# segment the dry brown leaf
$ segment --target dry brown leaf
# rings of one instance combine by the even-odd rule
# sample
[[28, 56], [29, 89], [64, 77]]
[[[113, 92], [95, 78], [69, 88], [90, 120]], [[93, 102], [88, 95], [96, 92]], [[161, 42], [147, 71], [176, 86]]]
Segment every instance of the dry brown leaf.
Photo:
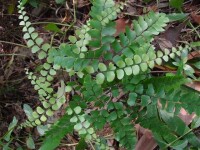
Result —
[[193, 113], [194, 114], [189, 114], [185, 109], [181, 108], [179, 116], [183, 121], [186, 125], [189, 125], [192, 121], [196, 115]]
[[153, 150], [157, 145], [157, 144], [152, 135], [151, 131], [142, 127], [138, 124], [136, 126], [135, 124], [136, 131], [137, 129], [138, 139], [139, 139], [136, 145], [135, 150]]
[[193, 13], [192, 11], [191, 16], [194, 21], [195, 22], [199, 24], [200, 24], [200, 15], [197, 15], [194, 11]]
[[185, 25], [185, 23], [182, 23], [177, 26], [175, 27], [170, 27], [162, 34], [155, 39], [156, 43], [159, 47], [159, 48], [163, 50], [167, 48], [168, 49], [174, 47], [172, 46], [176, 46], [176, 44], [180, 36], [181, 31]]
[[118, 18], [120, 19], [116, 20], [116, 31], [115, 36], [118, 36], [122, 31], [122, 33], [125, 32], [126, 26], [130, 27], [131, 25], [128, 20], [122, 19], [124, 18]]
[[200, 81], [196, 81], [191, 83], [185, 84], [195, 90], [199, 91], [200, 93]]

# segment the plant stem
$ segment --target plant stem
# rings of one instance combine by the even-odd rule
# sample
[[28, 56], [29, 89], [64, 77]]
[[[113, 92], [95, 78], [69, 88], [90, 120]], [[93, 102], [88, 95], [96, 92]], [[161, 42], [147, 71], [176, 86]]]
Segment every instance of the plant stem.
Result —
[[0, 54], [0, 56], [19, 56], [26, 57], [26, 55], [18, 54]]
[[27, 46], [20, 44], [19, 44], [12, 42], [4, 41], [0, 40], [0, 43], [4, 43], [18, 46], [26, 48], [29, 48]]

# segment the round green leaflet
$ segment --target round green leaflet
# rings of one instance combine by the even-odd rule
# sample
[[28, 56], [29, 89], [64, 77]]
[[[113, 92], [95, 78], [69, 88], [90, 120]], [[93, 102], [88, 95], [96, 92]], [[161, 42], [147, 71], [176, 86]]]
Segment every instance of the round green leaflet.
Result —
[[32, 33], [31, 36], [31, 37], [34, 41], [38, 36], [38, 33]]
[[133, 60], [130, 58], [126, 58], [125, 61], [128, 66], [134, 65], [133, 64]]
[[25, 33], [23, 37], [25, 40], [30, 38], [30, 34], [26, 33]]
[[98, 73], [96, 77], [96, 80], [97, 84], [103, 84], [105, 79], [105, 77], [103, 73]]
[[141, 63], [140, 65], [141, 69], [143, 72], [147, 71], [148, 67], [146, 63]]
[[49, 108], [46, 112], [46, 115], [50, 117], [53, 116], [53, 111], [50, 109]]
[[80, 131], [78, 130], [82, 129], [82, 127], [83, 127], [81, 123], [79, 123], [75, 125], [74, 128], [75, 130]]
[[74, 108], [74, 110], [76, 114], [80, 114], [82, 110], [80, 106], [78, 106]]
[[74, 114], [73, 113], [72, 109], [70, 108], [67, 109], [67, 114], [70, 115]]
[[32, 115], [35, 119], [39, 118], [39, 117], [38, 113], [34, 111], [32, 114]]
[[128, 76], [132, 74], [133, 72], [131, 67], [128, 67], [124, 68], [124, 70], [126, 74], [127, 76], [128, 74]]
[[50, 44], [46, 43], [42, 45], [42, 50], [46, 51], [47, 52], [50, 48], [51, 47]]
[[47, 70], [49, 70], [51, 67], [52, 66], [48, 63], [44, 63], [43, 67]]
[[85, 117], [82, 115], [77, 117], [79, 118], [78, 119], [83, 123], [85, 121]]
[[42, 52], [39, 52], [38, 57], [40, 59], [44, 59], [47, 55], [44, 51], [40, 51]]
[[50, 69], [50, 75], [54, 76], [55, 74], [56, 76], [56, 71], [54, 69]]
[[43, 39], [41, 38], [37, 38], [35, 41], [38, 46], [39, 46], [43, 43]]
[[42, 122], [45, 122], [47, 119], [45, 115], [42, 115], [40, 119]]
[[117, 77], [119, 80], [123, 79], [124, 75], [124, 71], [121, 69], [119, 69], [115, 72], [117, 73]]
[[37, 107], [37, 109], [36, 109], [38, 114], [43, 114], [44, 112], [44, 111], [41, 107]]
[[48, 72], [44, 70], [41, 70], [40, 72], [42, 76], [47, 76]]
[[41, 125], [41, 121], [38, 119], [36, 119], [35, 122], [35, 124], [40, 125]]
[[86, 129], [83, 128], [78, 131], [78, 132], [81, 136], [81, 134], [85, 135], [87, 133]]
[[70, 42], [75, 43], [76, 43], [77, 40], [75, 36], [69, 36], [69, 38]]
[[36, 45], [31, 48], [33, 54], [34, 53], [35, 53], [39, 51], [41, 49]]
[[51, 105], [47, 102], [46, 101], [42, 102], [42, 103], [44, 107], [45, 108], [49, 108], [50, 106]]
[[70, 121], [70, 122], [74, 123], [78, 121], [78, 118], [75, 116], [71, 118]]
[[140, 67], [138, 65], [134, 65], [133, 67], [132, 65], [132, 70], [134, 75], [138, 75], [140, 71]]
[[154, 61], [159, 65], [163, 64], [162, 63], [162, 59], [160, 58], [158, 58]]
[[141, 62], [142, 60], [140, 56], [138, 55], [134, 55], [134, 60], [136, 64], [142, 63]]
[[87, 121], [86, 120], [83, 124], [83, 125], [85, 128], [89, 128], [90, 127], [90, 123]]
[[134, 106], [136, 101], [137, 95], [136, 93], [130, 93], [129, 96], [129, 98], [127, 102], [129, 106]]
[[103, 63], [99, 63], [98, 67], [101, 72], [102, 70], [102, 72], [107, 70], [107, 68], [105, 64]]
[[27, 45], [29, 48], [33, 46], [34, 44], [33, 40], [28, 40]]
[[94, 129], [92, 128], [90, 128], [87, 130], [89, 134], [93, 134], [94, 133]]
[[162, 57], [163, 56], [163, 52], [159, 51], [157, 51], [157, 57]]
[[117, 66], [120, 68], [124, 68], [126, 65], [124, 61], [121, 60], [117, 62]]
[[28, 28], [28, 30], [29, 34], [33, 33], [35, 30], [33, 27], [32, 27]]
[[115, 74], [114, 71], [108, 71], [106, 75], [107, 79], [108, 82], [112, 82], [115, 78]]

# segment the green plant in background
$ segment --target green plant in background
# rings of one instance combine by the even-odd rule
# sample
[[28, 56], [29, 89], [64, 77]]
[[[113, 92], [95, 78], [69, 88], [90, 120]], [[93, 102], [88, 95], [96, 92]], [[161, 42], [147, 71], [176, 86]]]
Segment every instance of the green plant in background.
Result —
[[[121, 146], [131, 150], [133, 149], [137, 140], [134, 124], [138, 123], [142, 126], [151, 130], [156, 141], [163, 150], [169, 147], [176, 149], [184, 149], [189, 143], [195, 147], [200, 147], [200, 141], [192, 131], [199, 126], [199, 119], [194, 120], [190, 127], [186, 126], [177, 116], [181, 108], [185, 108], [190, 113], [194, 112], [200, 116], [200, 100], [199, 93], [195, 91], [185, 88], [184, 84], [190, 81], [186, 76], [194, 77], [192, 72], [186, 72], [187, 54], [193, 47], [189, 44], [183, 45], [176, 48], [162, 50], [156, 50], [152, 43], [155, 36], [162, 32], [169, 21], [168, 17], [164, 14], [151, 12], [144, 16], [140, 16], [137, 21], [133, 21], [133, 30], [127, 27], [125, 33], [121, 33], [118, 37], [114, 35], [116, 31], [114, 21], [124, 4], [120, 3], [116, 4], [113, 0], [96, 0], [92, 2], [92, 6], [90, 14], [91, 18], [81, 28], [76, 30], [74, 36], [69, 36], [70, 44], [62, 43], [58, 49], [45, 42], [39, 35], [32, 26], [26, 13], [23, 2], [19, 1], [20, 25], [23, 25], [24, 38], [32, 52], [37, 54], [39, 59], [43, 60], [42, 68], [39, 75], [27, 71], [28, 77], [38, 94], [42, 105], [33, 110], [29, 105], [24, 105], [24, 109], [28, 119], [20, 125], [21, 128], [28, 126], [32, 127], [36, 126], [40, 129], [46, 125], [51, 126], [46, 133], [41, 150], [48, 150], [56, 148], [64, 136], [75, 131], [80, 135], [80, 142], [77, 147], [84, 149], [87, 143], [93, 143], [96, 149], [109, 149], [104, 137], [97, 136], [96, 132], [102, 130], [106, 124], [109, 124], [113, 130], [115, 138], [119, 142]], [[179, 67], [179, 74], [173, 74], [169, 76], [157, 77], [153, 77], [149, 72], [156, 66], [169, 61], [171, 61]], [[65, 70], [68, 74], [70, 78], [69, 82], [61, 81], [61, 86], [56, 93], [53, 84], [54, 77], [59, 69]], [[72, 97], [69, 101], [64, 116], [56, 121], [51, 122], [55, 111], [59, 111], [65, 102], [66, 104], [65, 93], [73, 93]]]

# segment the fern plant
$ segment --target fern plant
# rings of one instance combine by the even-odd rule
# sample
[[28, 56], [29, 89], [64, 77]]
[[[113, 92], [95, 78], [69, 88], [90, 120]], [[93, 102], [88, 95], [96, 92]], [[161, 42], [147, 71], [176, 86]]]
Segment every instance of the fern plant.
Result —
[[[75, 131], [80, 135], [80, 142], [93, 143], [97, 149], [109, 149], [105, 138], [98, 135], [97, 132], [103, 130], [104, 126], [108, 124], [112, 128], [114, 137], [119, 142], [121, 146], [133, 150], [137, 141], [134, 125], [138, 123], [144, 127], [152, 130], [154, 137], [161, 149], [166, 149], [170, 147], [174, 149], [184, 149], [189, 143], [195, 147], [200, 147], [200, 141], [192, 131], [199, 126], [199, 121], [194, 121], [190, 127], [186, 126], [177, 116], [181, 108], [185, 108], [190, 113], [194, 112], [200, 116], [200, 101], [199, 92], [186, 89], [183, 85], [189, 81], [184, 75], [177, 75], [158, 77], [154, 77], [149, 73], [155, 66], [170, 61], [181, 60], [188, 52], [192, 50], [190, 44], [183, 45], [176, 48], [161, 50], [157, 50], [152, 44], [154, 37], [162, 32], [169, 21], [168, 17], [162, 13], [149, 12], [147, 15], [139, 17], [137, 21], [133, 20], [133, 29], [127, 27], [125, 33], [121, 33], [118, 37], [115, 37], [115, 20], [118, 14], [123, 7], [124, 3], [116, 3], [112, 0], [94, 0], [92, 4], [89, 21], [79, 29], [76, 30], [74, 36], [69, 36], [69, 43], [62, 43], [58, 49], [43, 41], [32, 26], [26, 13], [23, 3], [19, 0], [20, 25], [23, 25], [24, 38], [33, 53], [37, 54], [39, 59], [43, 60], [42, 68], [39, 75], [27, 71], [28, 77], [38, 94], [42, 105], [33, 110], [26, 104], [24, 108], [27, 116], [27, 120], [19, 126], [22, 128], [28, 126], [39, 126], [47, 124], [51, 126], [46, 133], [44, 141], [41, 150], [48, 150], [56, 148], [64, 136]], [[69, 82], [61, 81], [61, 86], [56, 93], [52, 83], [54, 77], [59, 69], [65, 70], [71, 78]], [[70, 92], [74, 94], [67, 104], [66, 112], [64, 116], [55, 122], [51, 122], [54, 112], [58, 111], [66, 101], [65, 94]], [[184, 58], [184, 65], [186, 63]]]

